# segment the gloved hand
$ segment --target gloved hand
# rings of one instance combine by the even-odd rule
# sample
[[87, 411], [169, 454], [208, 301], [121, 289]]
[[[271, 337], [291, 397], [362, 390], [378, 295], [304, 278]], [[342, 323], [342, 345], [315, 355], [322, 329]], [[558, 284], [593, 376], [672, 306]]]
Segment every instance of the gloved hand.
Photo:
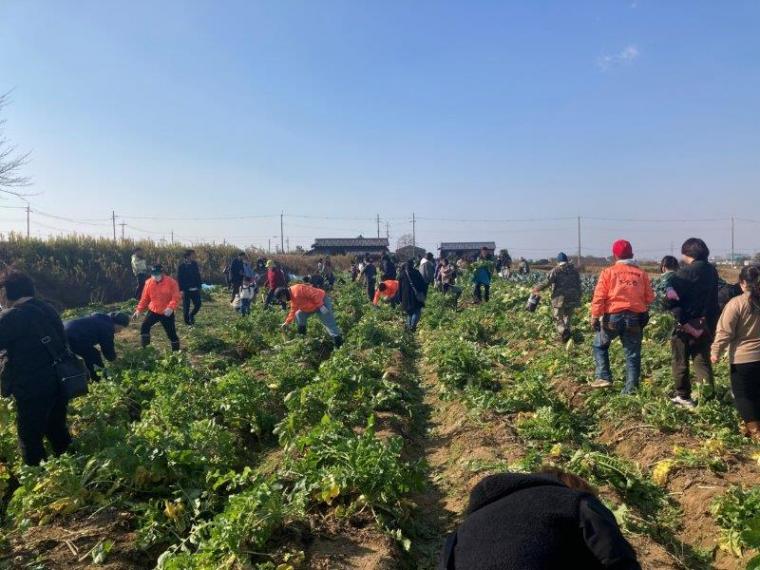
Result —
[[141, 313], [139, 311], [135, 311], [132, 316], [132, 320], [136, 320], [140, 317]]
[[288, 327], [289, 323], [282, 323], [280, 326], [280, 328], [284, 329]]
[[590, 326], [593, 331], [598, 332], [601, 330], [601, 323], [599, 318], [597, 317], [592, 317], [590, 321]]
[[169, 308], [168, 308], [164, 310], [163, 315], [167, 317], [170, 317], [173, 313], [174, 312], [173, 309]]

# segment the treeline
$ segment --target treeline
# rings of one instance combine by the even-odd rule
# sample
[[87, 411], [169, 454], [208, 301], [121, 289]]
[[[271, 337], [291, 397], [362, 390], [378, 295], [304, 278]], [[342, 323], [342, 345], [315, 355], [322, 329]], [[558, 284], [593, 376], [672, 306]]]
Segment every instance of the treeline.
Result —
[[[77, 307], [93, 303], [110, 303], [124, 301], [132, 296], [135, 285], [131, 269], [131, 254], [137, 245], [144, 249], [149, 264], [162, 263], [168, 273], [175, 275], [186, 245], [160, 245], [150, 241], [135, 242], [130, 240], [115, 242], [109, 239], [83, 236], [53, 237], [46, 239], [30, 239], [12, 234], [0, 240], [0, 269], [15, 268], [29, 273], [35, 281], [40, 295], [61, 308]], [[194, 246], [204, 281], [211, 284], [224, 284], [224, 269], [240, 248], [230, 245], [204, 244]], [[294, 255], [268, 256], [277, 259], [290, 271], [297, 274], [311, 273], [316, 269], [317, 258]], [[249, 250], [252, 261], [266, 253]], [[342, 268], [346, 263], [338, 258], [336, 265]]]

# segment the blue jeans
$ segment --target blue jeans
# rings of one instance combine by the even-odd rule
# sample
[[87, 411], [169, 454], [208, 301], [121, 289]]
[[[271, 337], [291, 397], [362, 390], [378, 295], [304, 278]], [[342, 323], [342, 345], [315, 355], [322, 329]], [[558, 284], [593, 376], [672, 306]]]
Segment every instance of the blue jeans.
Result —
[[319, 310], [312, 312], [297, 311], [295, 317], [296, 326], [306, 328], [308, 319], [311, 315], [316, 314], [331, 337], [338, 337], [342, 335], [335, 319], [332, 303], [330, 297], [324, 296], [324, 305]]
[[596, 367], [596, 378], [605, 380], [612, 381], [609, 358], [609, 348], [612, 341], [619, 337], [623, 346], [626, 363], [626, 380], [623, 394], [633, 393], [639, 385], [641, 370], [641, 349], [643, 333], [639, 314], [628, 312], [609, 315], [609, 321], [602, 324], [602, 329], [596, 333], [593, 344], [593, 350]]
[[251, 306], [252, 300], [250, 299], [241, 299], [240, 302], [240, 311], [241, 315], [246, 316], [244, 315], [249, 315], [251, 311]]
[[406, 322], [406, 326], [408, 330], [415, 331], [421, 317], [422, 309], [418, 307], [414, 312], [407, 314]]

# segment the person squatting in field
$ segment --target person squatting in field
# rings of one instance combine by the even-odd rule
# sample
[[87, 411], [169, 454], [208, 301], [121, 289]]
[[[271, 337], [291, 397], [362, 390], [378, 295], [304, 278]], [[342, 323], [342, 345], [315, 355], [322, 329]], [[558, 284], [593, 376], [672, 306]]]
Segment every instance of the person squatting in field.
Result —
[[711, 362], [716, 364], [724, 353], [728, 352], [730, 367], [731, 386], [736, 408], [744, 424], [743, 433], [760, 443], [760, 268], [756, 266], [748, 266], [741, 269], [739, 280], [743, 293], [729, 301], [720, 317], [715, 338], [711, 348]]
[[638, 267], [635, 261], [631, 244], [625, 240], [618, 240], [613, 244], [612, 251], [616, 264], [603, 270], [599, 277], [591, 305], [591, 326], [595, 333], [593, 344], [593, 351], [596, 367], [595, 373], [596, 379], [591, 385], [596, 388], [612, 387], [612, 376], [610, 368], [609, 349], [612, 341], [616, 338], [620, 338], [624, 351], [626, 363], [626, 381], [622, 392], [629, 395], [639, 387], [641, 369], [641, 350], [643, 331], [649, 320], [648, 308], [654, 300], [654, 293], [647, 273]]
[[180, 302], [180, 293], [177, 281], [164, 273], [162, 265], [158, 264], [151, 268], [151, 278], [146, 282], [143, 294], [133, 315], [133, 319], [137, 319], [142, 314], [147, 313], [141, 326], [141, 346], [146, 347], [151, 343], [151, 329], [155, 324], [160, 322], [166, 333], [173, 351], [180, 351], [180, 342], [176, 330], [175, 312]]
[[96, 367], [101, 369], [105, 368], [103, 357], [110, 362], [115, 360], [117, 356], [115, 346], [115, 335], [129, 326], [130, 318], [127, 313], [113, 312], [107, 314], [101, 313], [95, 313], [87, 317], [70, 320], [64, 323], [64, 328], [67, 340], [73, 353], [82, 358], [85, 363], [93, 381], [99, 381], [98, 371]]
[[[183, 317], [186, 325], [194, 325], [196, 316], [201, 308], [202, 302], [201, 298], [202, 280], [199, 267], [196, 258], [195, 250], [190, 249], [185, 251], [183, 259], [178, 268], [178, 284], [183, 297]], [[191, 311], [191, 302], [193, 307]]]
[[473, 295], [475, 302], [480, 304], [484, 299], [487, 303], [490, 299], [490, 289], [495, 266], [492, 260], [491, 254], [488, 248], [484, 247], [481, 250], [477, 259], [473, 264], [473, 275], [472, 280], [474, 284]]
[[557, 257], [557, 266], [549, 272], [547, 280], [533, 289], [533, 294], [537, 295], [542, 291], [550, 287], [552, 288], [551, 304], [556, 328], [562, 342], [567, 342], [571, 337], [571, 320], [576, 309], [581, 306], [582, 291], [580, 275], [578, 271], [570, 261], [565, 253], [560, 253]]
[[620, 570], [640, 570], [635, 551], [623, 536], [614, 515], [598, 498], [596, 492], [585, 480], [550, 466], [534, 474], [505, 473], [488, 476], [479, 482], [471, 492], [465, 519], [446, 540], [440, 556], [438, 570], [539, 570], [560, 568], [591, 570], [611, 569]]
[[336, 322], [331, 299], [324, 290], [312, 286], [308, 284], [296, 284], [289, 287], [280, 287], [275, 292], [275, 298], [283, 304], [290, 303], [290, 309], [285, 321], [282, 325], [283, 329], [295, 321], [298, 334], [306, 335], [308, 319], [311, 315], [316, 314], [333, 340], [335, 347], [338, 348], [343, 344], [342, 333]]
[[269, 307], [275, 301], [279, 303], [284, 310], [286, 308], [285, 304], [276, 298], [276, 292], [278, 288], [285, 287], [287, 284], [287, 279], [284, 272], [276, 261], [272, 260], [268, 260], [266, 263], [267, 271], [266, 283], [267, 293], [265, 300], [265, 307]]
[[[5, 360], [0, 381], [2, 397], [14, 397], [16, 408], [16, 422], [20, 448], [24, 463], [33, 467], [48, 457], [44, 445], [44, 437], [48, 440], [55, 454], [59, 455], [67, 450], [72, 441], [67, 424], [67, 402], [54, 363], [53, 354], [65, 352], [66, 344], [63, 323], [54, 308], [47, 303], [36, 298], [33, 280], [24, 273], [12, 271], [0, 278], [0, 287], [4, 292], [3, 304], [6, 308], [0, 312], [0, 351], [5, 351]], [[49, 351], [41, 340], [49, 337]]]
[[378, 307], [381, 298], [388, 300], [393, 307], [399, 302], [397, 300], [399, 288], [399, 281], [394, 279], [383, 280], [379, 285], [374, 295], [373, 304]]

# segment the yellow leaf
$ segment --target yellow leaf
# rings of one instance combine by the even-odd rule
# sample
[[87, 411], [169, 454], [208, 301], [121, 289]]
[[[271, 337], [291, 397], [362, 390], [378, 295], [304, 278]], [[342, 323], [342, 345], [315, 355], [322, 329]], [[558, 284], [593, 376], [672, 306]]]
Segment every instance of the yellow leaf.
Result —
[[665, 486], [667, 483], [669, 474], [674, 466], [674, 461], [669, 459], [658, 461], [652, 472], [652, 479], [654, 483], [660, 486]]

